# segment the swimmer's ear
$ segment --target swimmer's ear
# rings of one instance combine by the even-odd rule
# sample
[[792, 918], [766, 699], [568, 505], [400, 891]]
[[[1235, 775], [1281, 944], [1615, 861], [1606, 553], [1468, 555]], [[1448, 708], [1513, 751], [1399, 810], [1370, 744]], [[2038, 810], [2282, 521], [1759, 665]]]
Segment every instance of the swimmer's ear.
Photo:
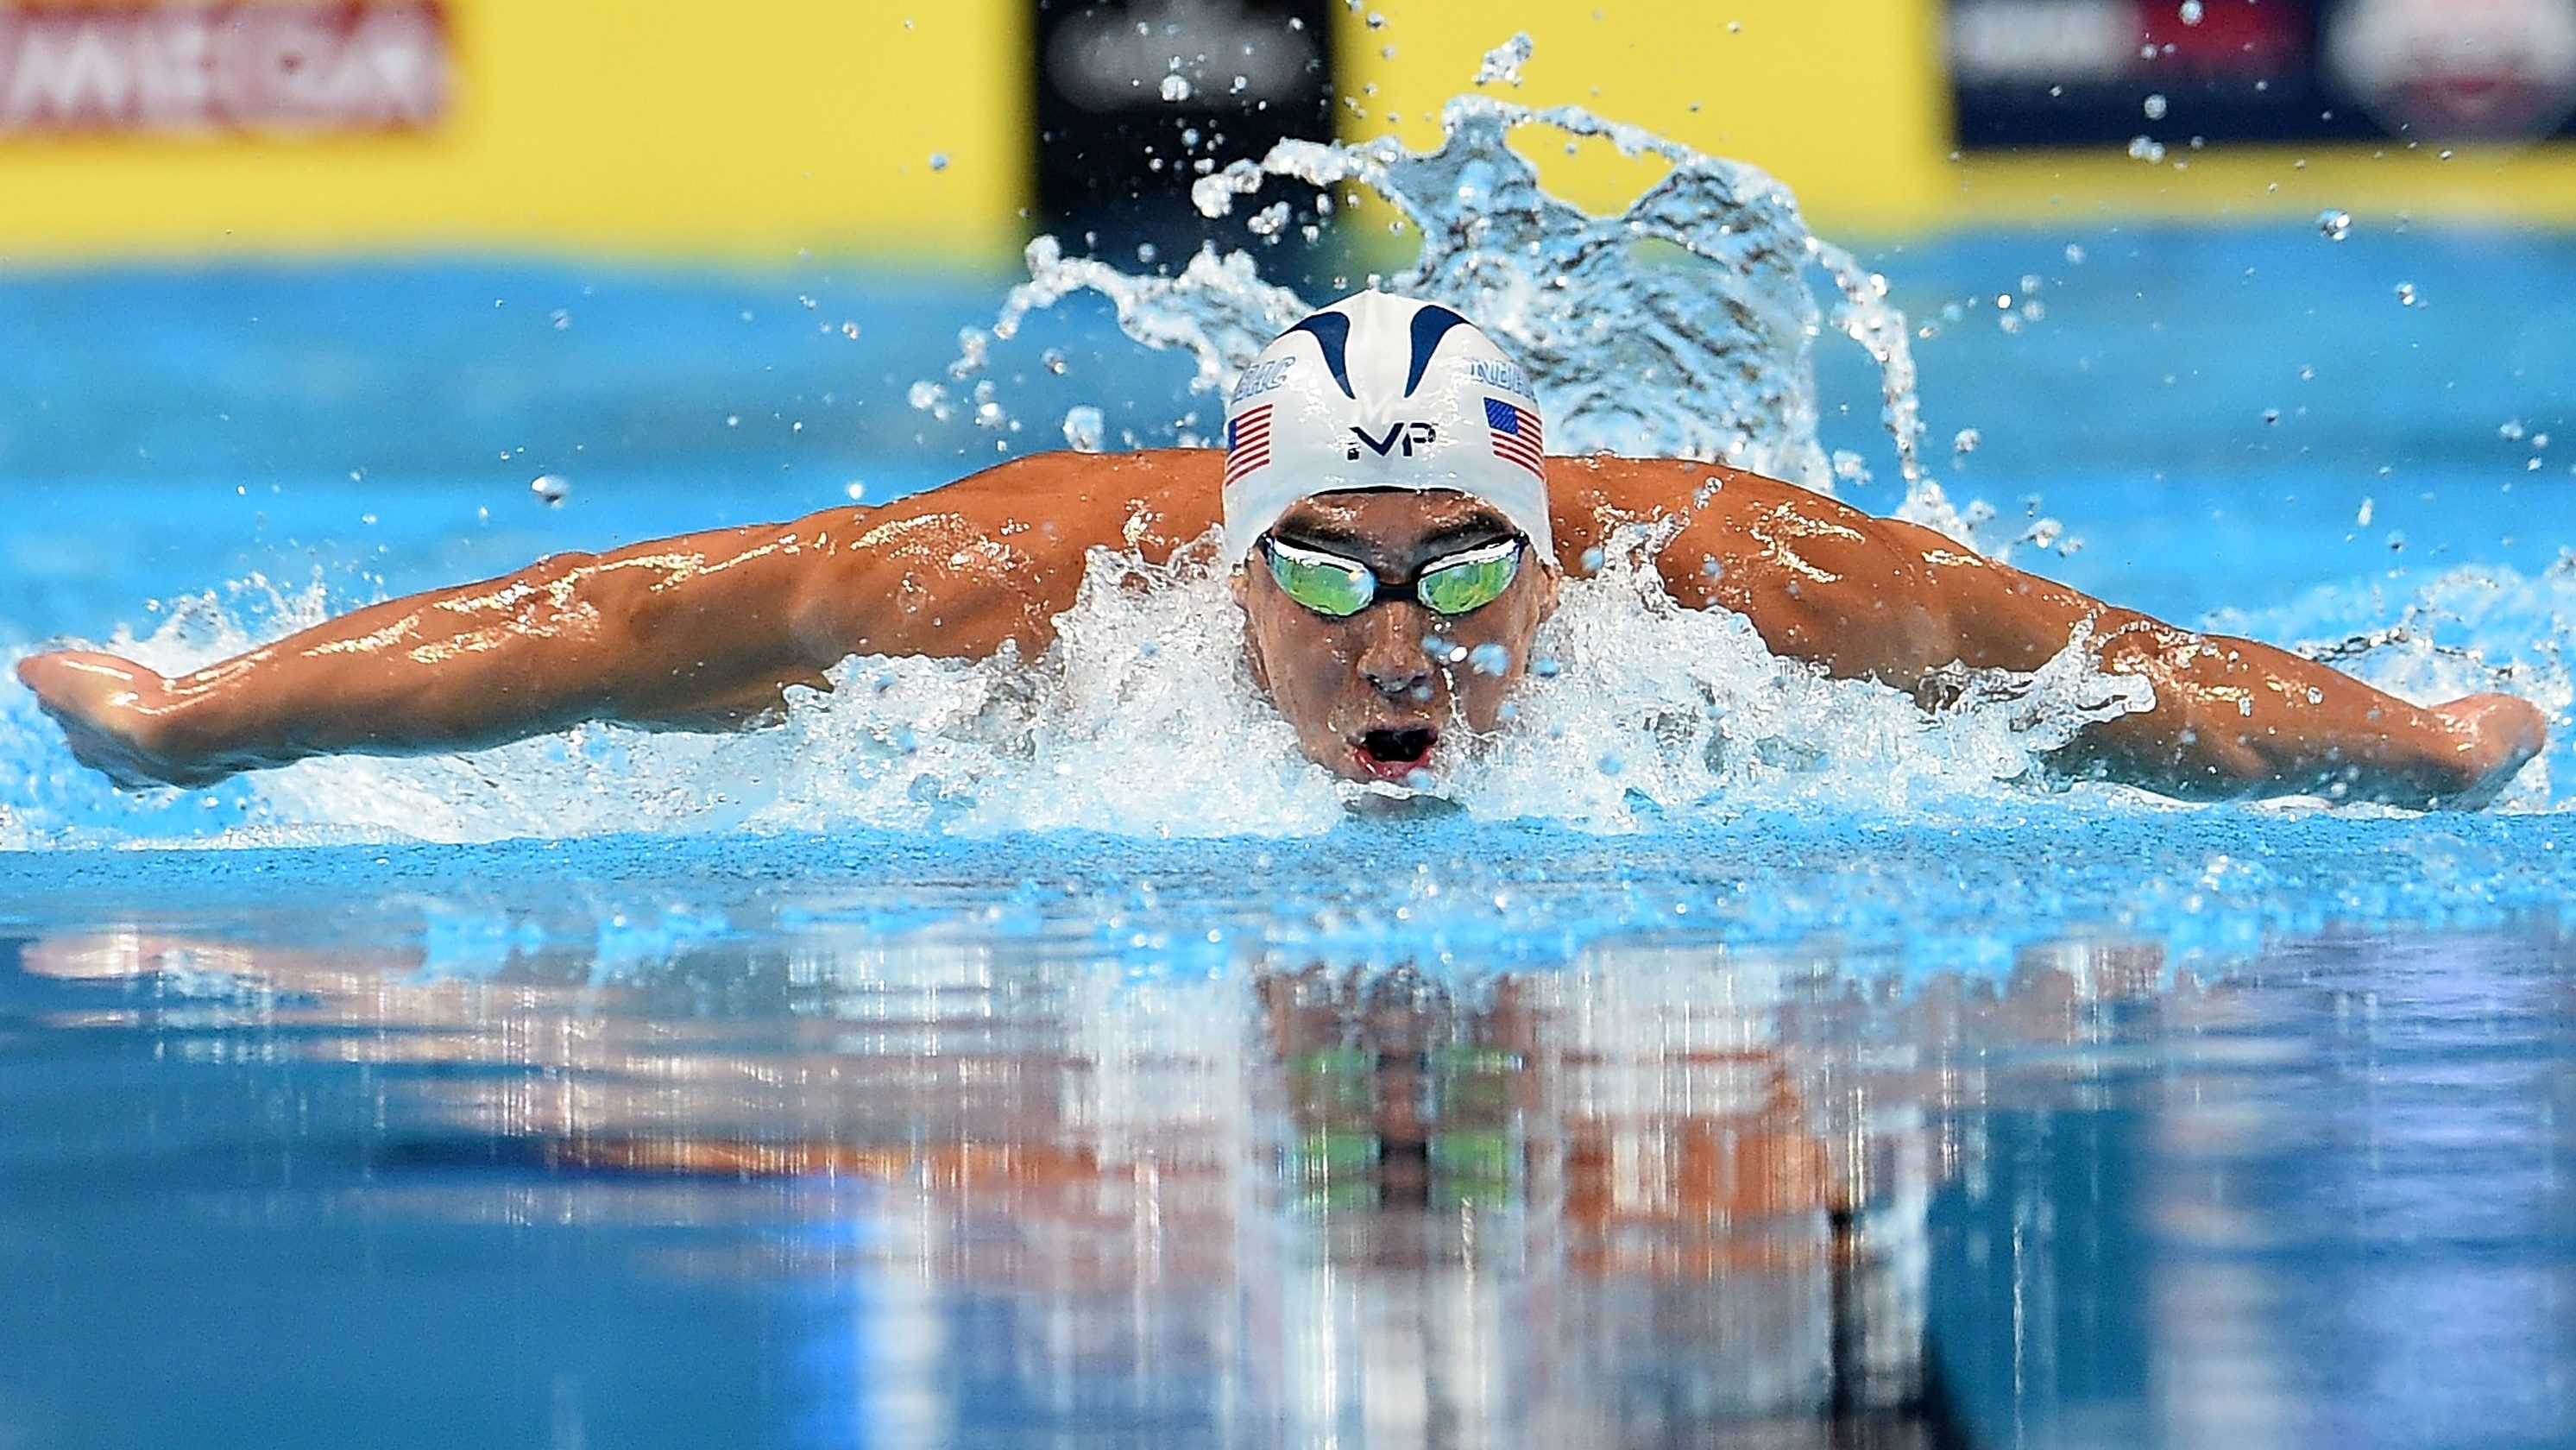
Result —
[[1553, 616], [1560, 602], [1561, 588], [1561, 572], [1552, 566], [1539, 569], [1541, 594], [1538, 604], [1537, 622], [1543, 624]]

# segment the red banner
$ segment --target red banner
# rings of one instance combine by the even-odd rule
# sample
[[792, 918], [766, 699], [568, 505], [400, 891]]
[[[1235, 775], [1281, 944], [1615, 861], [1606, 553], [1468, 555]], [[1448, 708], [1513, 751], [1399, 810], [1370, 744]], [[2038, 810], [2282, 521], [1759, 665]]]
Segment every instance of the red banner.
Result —
[[223, 4], [0, 4], [0, 138], [44, 135], [375, 132], [425, 129], [437, 123], [448, 106], [453, 55], [447, 17], [436, 0], [390, 0], [386, 3], [295, 3], [291, 0]]

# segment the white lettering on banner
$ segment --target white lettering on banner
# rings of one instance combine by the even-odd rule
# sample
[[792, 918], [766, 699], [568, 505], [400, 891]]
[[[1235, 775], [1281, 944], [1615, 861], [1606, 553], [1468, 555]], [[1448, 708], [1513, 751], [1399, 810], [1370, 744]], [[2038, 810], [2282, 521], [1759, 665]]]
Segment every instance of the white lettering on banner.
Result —
[[2121, 76], [2137, 55], [2143, 32], [2138, 8], [2128, 0], [1978, 0], [1951, 12], [1950, 45], [1955, 74], [1964, 83], [2100, 80]]
[[0, 137], [58, 134], [418, 130], [435, 123], [446, 110], [451, 62], [448, 26], [439, 5], [423, 0], [370, 4], [261, 3], [0, 6]]
[[[1068, 19], [1053, 37], [1046, 60], [1047, 73], [1060, 93], [1082, 109], [1095, 112], [1158, 108], [1168, 104], [1167, 94], [1196, 98], [1199, 108], [1252, 110], [1264, 104], [1291, 100], [1321, 58], [1311, 38], [1274, 17], [1248, 11], [1236, 0], [1139, 0], [1124, 10], [1106, 5]], [[1184, 84], [1166, 87], [1174, 75]]]

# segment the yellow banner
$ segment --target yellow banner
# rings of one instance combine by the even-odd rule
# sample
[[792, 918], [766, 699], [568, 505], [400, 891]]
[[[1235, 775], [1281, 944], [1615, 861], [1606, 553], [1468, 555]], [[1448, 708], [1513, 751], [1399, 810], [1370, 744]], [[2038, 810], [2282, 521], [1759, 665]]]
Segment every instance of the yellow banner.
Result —
[[985, 264], [1006, 259], [1021, 235], [1026, 173], [1025, 0], [948, 0], [910, 6], [874, 0], [488, 0], [164, 6], [0, 0], [0, 263], [124, 256], [447, 249], [696, 255], [783, 263], [799, 252], [915, 253]]

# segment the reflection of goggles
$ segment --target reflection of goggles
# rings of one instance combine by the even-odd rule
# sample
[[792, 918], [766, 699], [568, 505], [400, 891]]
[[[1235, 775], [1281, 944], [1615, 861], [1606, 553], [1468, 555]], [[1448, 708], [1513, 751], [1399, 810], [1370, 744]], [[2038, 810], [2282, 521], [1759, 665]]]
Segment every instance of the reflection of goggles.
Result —
[[1364, 564], [1343, 557], [1285, 544], [1266, 534], [1257, 542], [1274, 580], [1292, 600], [1315, 613], [1336, 619], [1350, 617], [1380, 601], [1413, 598], [1436, 614], [1453, 617], [1469, 613], [1499, 599], [1516, 577], [1526, 540], [1518, 536], [1438, 559], [1423, 566], [1406, 584], [1383, 580]]

